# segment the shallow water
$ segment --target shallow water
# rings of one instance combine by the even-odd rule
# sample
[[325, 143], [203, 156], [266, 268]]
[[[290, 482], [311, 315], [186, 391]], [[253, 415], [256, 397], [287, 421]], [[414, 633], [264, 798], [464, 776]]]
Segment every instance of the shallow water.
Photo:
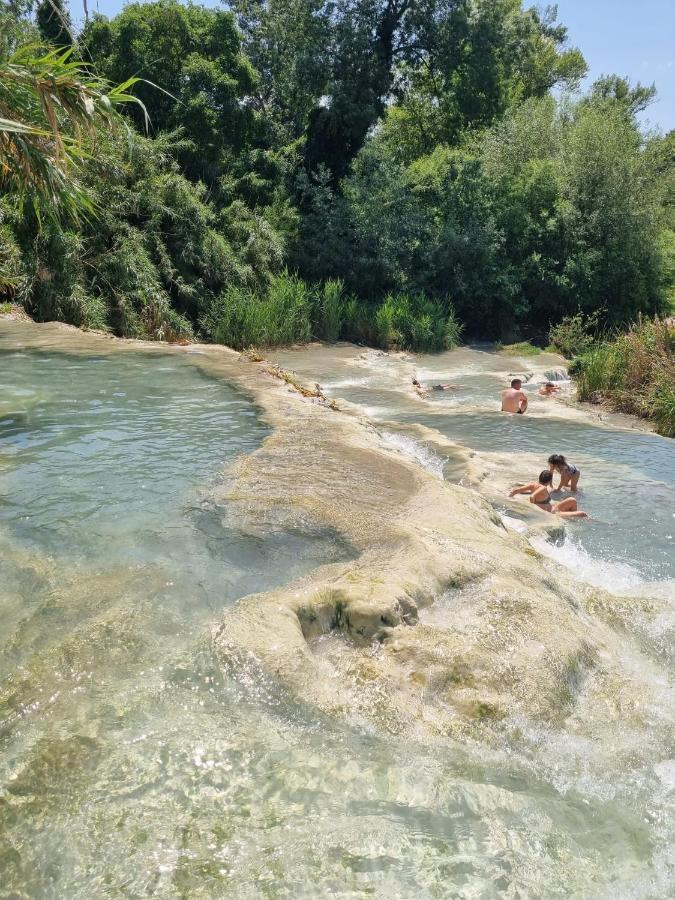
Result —
[[[350, 551], [326, 534], [244, 534], [224, 524], [226, 511], [212, 508], [206, 490], [228, 461], [257, 447], [267, 432], [249, 401], [226, 384], [206, 377], [178, 354], [84, 356], [8, 350], [1, 352], [0, 511], [3, 678], [0, 688], [0, 888], [5, 895], [37, 897], [319, 897], [668, 897], [674, 887], [668, 804], [675, 778], [661, 719], [672, 702], [663, 668], [635, 659], [643, 680], [659, 699], [650, 740], [626, 727], [607, 740], [576, 731], [537, 730], [513, 719], [504, 721], [499, 744], [424, 744], [374, 732], [355, 715], [343, 724], [296, 703], [246, 657], [232, 679], [214, 665], [205, 635], [224, 607], [248, 592], [261, 591]], [[351, 348], [286, 355], [334, 394], [362, 404], [391, 422], [422, 421], [439, 430], [445, 416], [396, 389], [401, 364], [391, 357], [359, 359]], [[672, 498], [671, 446], [652, 436], [575, 424], [575, 460], [584, 470], [588, 502], [610, 518], [614, 493], [594, 497], [597, 464], [618, 456], [625, 491], [647, 484], [667, 504]], [[416, 362], [463, 379], [470, 396], [448, 420], [446, 434], [479, 449], [501, 434], [499, 449], [540, 452], [560, 421], [520, 422], [461, 410], [491, 397], [482, 364], [495, 371], [494, 384], [502, 384], [497, 356], [461, 354]], [[609, 549], [642, 582], [672, 572], [657, 513], [631, 494], [641, 516], [631, 543], [627, 529], [573, 531], [580, 552], [603, 554], [601, 535], [611, 534]], [[444, 460], [393, 429], [390, 445], [441, 477]], [[458, 595], [450, 592], [422, 616], [437, 627], [471, 627], [457, 618]], [[314, 647], [326, 677], [337, 677], [335, 636], [327, 636]]]
[[[535, 480], [550, 454], [561, 453], [583, 471], [577, 503], [592, 516], [591, 521], [575, 524], [566, 552], [559, 554], [560, 561], [575, 568], [586, 553], [603, 571], [603, 578], [617, 576], [613, 587], [620, 589], [628, 571], [633, 575], [628, 584], [675, 579], [675, 441], [646, 432], [617, 426], [598, 418], [574, 416], [558, 400], [538, 397], [537, 391], [542, 381], [564, 371], [564, 362], [550, 355], [520, 360], [507, 358], [489, 351], [466, 348], [432, 356], [382, 356], [372, 351], [320, 348], [315, 351], [287, 351], [278, 353], [281, 363], [319, 380], [328, 396], [347, 399], [375, 421], [425, 426], [472, 450], [513, 455], [528, 453], [527, 464], [514, 465], [514, 483]], [[523, 387], [531, 401], [525, 417], [500, 413], [498, 395], [513, 374], [529, 378]], [[456, 384], [456, 390], [432, 393], [427, 400], [419, 400], [409, 386], [412, 372], [426, 385], [440, 382]], [[405, 437], [408, 452], [416, 454], [421, 464], [428, 469], [429, 450]], [[557, 379], [562, 388], [561, 397], [570, 397], [570, 383]], [[443, 462], [436, 451], [434, 465], [442, 470]], [[528, 468], [535, 456], [538, 460], [536, 468]]]

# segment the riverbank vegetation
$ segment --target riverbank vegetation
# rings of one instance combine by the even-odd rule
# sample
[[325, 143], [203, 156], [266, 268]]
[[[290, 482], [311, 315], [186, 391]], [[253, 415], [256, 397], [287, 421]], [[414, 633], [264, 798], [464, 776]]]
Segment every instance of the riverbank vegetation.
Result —
[[539, 343], [567, 316], [596, 316], [599, 329], [624, 327], [639, 317], [664, 313], [673, 297], [675, 234], [673, 215], [674, 137], [642, 132], [637, 116], [654, 98], [654, 90], [614, 76], [600, 78], [584, 95], [577, 92], [586, 64], [551, 11], [524, 8], [519, 0], [354, 0], [336, 5], [322, 0], [233, 0], [227, 11], [168, 1], [129, 4], [112, 20], [96, 14], [77, 29], [61, 0], [16, 0], [0, 8], [0, 301], [20, 301], [31, 315], [127, 335], [172, 340], [199, 336], [240, 347], [320, 339], [349, 339], [386, 348], [436, 350], [455, 345], [461, 336]]
[[675, 325], [674, 321], [645, 320], [634, 325], [626, 332], [611, 340], [598, 341], [574, 360], [571, 370], [576, 379], [579, 400], [605, 404], [614, 410], [652, 419], [659, 433], [665, 436], [675, 437]]

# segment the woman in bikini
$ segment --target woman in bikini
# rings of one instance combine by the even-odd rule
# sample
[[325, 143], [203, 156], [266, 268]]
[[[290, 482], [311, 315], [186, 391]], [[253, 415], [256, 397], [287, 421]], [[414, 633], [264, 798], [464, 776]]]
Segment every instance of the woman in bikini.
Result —
[[565, 487], [569, 487], [571, 491], [576, 491], [581, 472], [577, 467], [567, 462], [564, 456], [560, 454], [553, 454], [548, 458], [549, 469], [551, 473], [557, 472], [560, 476], [560, 481], [555, 491], [558, 491]]
[[567, 518], [587, 518], [587, 513], [577, 509], [577, 502], [575, 498], [569, 497], [557, 502], [552, 501], [550, 495], [553, 490], [552, 486], [553, 476], [551, 470], [545, 470], [540, 473], [538, 483], [532, 483], [510, 489], [508, 496], [512, 497], [518, 494], [530, 494], [529, 501], [541, 509]]

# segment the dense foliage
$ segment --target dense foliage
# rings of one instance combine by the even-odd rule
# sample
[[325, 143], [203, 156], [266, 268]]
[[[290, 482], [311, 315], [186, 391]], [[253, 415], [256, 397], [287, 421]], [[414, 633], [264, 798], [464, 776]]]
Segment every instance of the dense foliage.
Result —
[[586, 64], [551, 10], [524, 9], [521, 0], [232, 0], [227, 11], [168, 1], [129, 4], [112, 20], [95, 14], [77, 34], [63, 0], [15, 0], [0, 3], [0, 75], [0, 120], [0, 301], [17, 298], [39, 319], [57, 318], [126, 335], [175, 339], [196, 334], [237, 346], [346, 338], [387, 348], [442, 349], [466, 335], [509, 341], [544, 341], [552, 326], [561, 341], [575, 342], [574, 321], [601, 331], [664, 311], [673, 300], [675, 276], [674, 137], [643, 134], [636, 119], [655, 91], [613, 75], [599, 80], [586, 95], [574, 94]]
[[636, 324], [613, 340], [598, 342], [575, 360], [572, 369], [576, 378], [579, 399], [605, 403], [615, 410], [653, 419], [660, 435], [675, 437], [675, 327], [671, 321], [647, 320]]

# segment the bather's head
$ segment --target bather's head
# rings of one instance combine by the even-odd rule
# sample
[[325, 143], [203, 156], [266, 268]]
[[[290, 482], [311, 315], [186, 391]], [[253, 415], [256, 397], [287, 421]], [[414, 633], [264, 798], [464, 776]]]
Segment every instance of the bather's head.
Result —
[[515, 389], [516, 390], [520, 390], [522, 386], [522, 380], [518, 378], [516, 378], [511, 381], [511, 388]]
[[567, 465], [565, 457], [561, 454], [553, 454], [548, 458], [548, 462], [551, 467], [555, 469], [558, 469]]
[[419, 381], [416, 376], [412, 378], [412, 384], [416, 387], [421, 387], [421, 385]]
[[546, 486], [547, 485], [551, 484], [553, 476], [550, 470], [545, 470], [540, 473], [539, 480], [539, 484]]

